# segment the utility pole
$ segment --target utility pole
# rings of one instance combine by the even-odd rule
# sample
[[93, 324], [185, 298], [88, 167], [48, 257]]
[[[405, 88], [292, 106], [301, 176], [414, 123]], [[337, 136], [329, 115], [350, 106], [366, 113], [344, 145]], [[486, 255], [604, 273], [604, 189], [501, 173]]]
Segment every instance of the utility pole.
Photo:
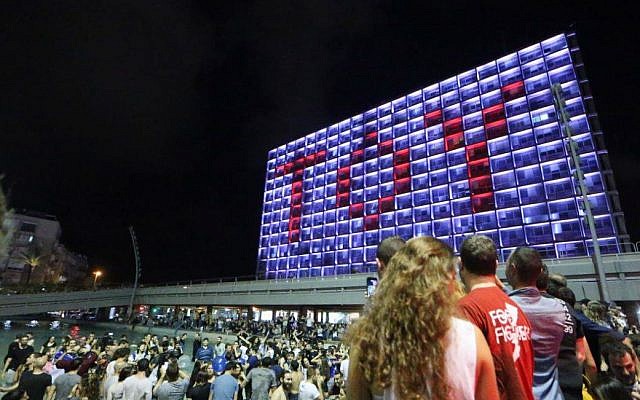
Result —
[[567, 113], [561, 85], [557, 83], [552, 86], [552, 91], [556, 108], [560, 116], [560, 124], [570, 151], [570, 155], [574, 165], [575, 171], [575, 177], [577, 180], [580, 193], [583, 199], [584, 216], [588, 225], [593, 245], [593, 252], [592, 259], [595, 270], [598, 276], [598, 288], [601, 300], [609, 302], [610, 298], [606, 277], [600, 251], [594, 219], [590, 203], [588, 197], [588, 190], [580, 164], [580, 158], [577, 144], [573, 138], [569, 123], [570, 119]]
[[129, 232], [131, 237], [135, 260], [135, 274], [134, 285], [132, 291], [130, 300], [128, 310], [127, 312], [128, 316], [127, 320], [131, 321], [134, 315], [133, 308], [133, 304], [137, 288], [139, 283], [139, 279], [141, 276], [141, 261], [136, 236], [134, 231], [133, 226], [129, 226]]

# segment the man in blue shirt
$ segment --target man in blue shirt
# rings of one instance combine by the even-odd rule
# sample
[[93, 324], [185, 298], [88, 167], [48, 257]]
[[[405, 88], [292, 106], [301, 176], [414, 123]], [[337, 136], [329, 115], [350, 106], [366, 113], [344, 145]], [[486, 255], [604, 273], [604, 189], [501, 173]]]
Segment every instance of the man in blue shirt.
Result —
[[543, 268], [542, 259], [536, 250], [525, 247], [518, 247], [512, 252], [507, 261], [506, 274], [509, 284], [515, 289], [509, 295], [520, 307], [526, 315], [532, 327], [531, 337], [534, 351], [534, 375], [533, 390], [535, 398], [549, 400], [565, 400], [559, 385], [557, 363], [560, 346], [564, 336], [565, 326], [565, 321], [571, 318], [562, 303], [556, 299], [543, 297], [536, 287], [536, 281]]
[[195, 356], [196, 360], [203, 361], [210, 363], [213, 361], [214, 356], [214, 352], [213, 348], [209, 346], [209, 342], [208, 338], [203, 338], [201, 347], [198, 349]]
[[225, 373], [217, 378], [211, 386], [211, 390], [209, 400], [237, 400], [238, 386], [239, 384], [237, 379], [241, 373], [241, 366], [235, 362], [228, 362], [225, 368]]

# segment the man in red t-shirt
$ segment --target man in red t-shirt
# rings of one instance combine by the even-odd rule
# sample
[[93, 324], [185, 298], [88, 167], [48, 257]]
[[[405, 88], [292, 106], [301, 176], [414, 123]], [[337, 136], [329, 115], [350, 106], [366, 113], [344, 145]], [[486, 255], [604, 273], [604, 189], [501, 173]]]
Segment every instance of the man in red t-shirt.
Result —
[[484, 335], [491, 350], [496, 371], [497, 382], [501, 399], [520, 399], [533, 400], [533, 373], [534, 361], [530, 323], [520, 307], [506, 295], [498, 285], [496, 274], [497, 262], [496, 246], [490, 238], [482, 235], [476, 235], [465, 240], [460, 251], [461, 262], [460, 267], [460, 275], [468, 294], [460, 300], [458, 306], [461, 314], [478, 327]]

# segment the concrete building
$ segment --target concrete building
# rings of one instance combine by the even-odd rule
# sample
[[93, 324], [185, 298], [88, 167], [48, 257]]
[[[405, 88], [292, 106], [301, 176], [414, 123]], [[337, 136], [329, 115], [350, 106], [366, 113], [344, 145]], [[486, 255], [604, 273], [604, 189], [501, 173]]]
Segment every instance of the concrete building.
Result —
[[572, 136], [580, 161], [601, 254], [614, 254], [631, 250], [624, 218], [579, 47], [574, 32], [552, 37], [370, 109], [272, 149], [268, 155], [256, 274], [259, 278], [288, 279], [377, 272], [376, 247], [381, 240], [396, 235], [406, 239], [416, 236], [433, 236], [446, 242], [457, 252], [466, 237], [478, 233], [491, 237], [498, 248], [498, 258], [503, 262], [517, 246], [532, 246], [546, 259], [593, 256], [593, 237], [583, 212], [583, 190], [578, 190], [575, 163], [568, 151], [566, 131], [560, 126], [560, 113], [555, 109], [552, 88], [561, 88]]
[[[2, 284], [35, 283], [58, 283], [70, 280], [82, 280], [86, 276], [88, 265], [86, 257], [68, 251], [60, 242], [62, 230], [59, 222], [55, 216], [38, 212], [22, 210], [12, 215], [6, 222], [12, 231], [13, 235], [5, 256], [0, 259], [0, 276]], [[29, 265], [30, 259], [35, 267]]]

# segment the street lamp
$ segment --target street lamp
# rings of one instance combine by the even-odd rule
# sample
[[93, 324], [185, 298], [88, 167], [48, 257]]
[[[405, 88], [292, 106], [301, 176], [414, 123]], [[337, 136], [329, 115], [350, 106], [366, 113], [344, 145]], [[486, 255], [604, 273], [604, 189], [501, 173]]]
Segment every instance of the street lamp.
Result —
[[94, 291], [97, 287], [97, 282], [98, 278], [102, 275], [102, 272], [100, 271], [95, 271], [94, 273], [93, 271], [94, 277], [93, 285]]

